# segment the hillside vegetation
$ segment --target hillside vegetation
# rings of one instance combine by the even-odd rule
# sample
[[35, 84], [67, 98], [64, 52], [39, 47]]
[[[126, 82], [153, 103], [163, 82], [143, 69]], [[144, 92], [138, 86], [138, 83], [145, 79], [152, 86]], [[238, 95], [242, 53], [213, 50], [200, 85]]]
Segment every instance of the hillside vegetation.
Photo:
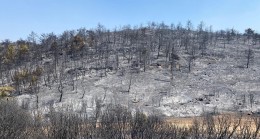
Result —
[[31, 114], [27, 111], [16, 104], [15, 101], [0, 101], [0, 139], [7, 139], [11, 138], [32, 139], [38, 138], [49, 139], [56, 139], [60, 138], [83, 139], [145, 139], [149, 138], [160, 139], [181, 139], [185, 138], [200, 139], [224, 139], [228, 138], [237, 139], [255, 139], [259, 138], [260, 121], [260, 117], [255, 115], [253, 116], [247, 116], [239, 114], [235, 115], [233, 114], [217, 115], [213, 116], [210, 114], [203, 114], [203, 116], [194, 119], [188, 118], [180, 118], [165, 120], [161, 116], [151, 115], [148, 116], [138, 110], [134, 114], [125, 107], [118, 105], [108, 105], [101, 111], [95, 111], [94, 117], [88, 117], [86, 113], [70, 113], [70, 111], [63, 112], [57, 111], [52, 107], [51, 107], [46, 119], [38, 110]]
[[146, 114], [155, 114], [165, 116], [198, 116], [205, 112], [220, 113], [228, 111], [258, 113], [260, 108], [259, 101], [260, 84], [259, 80], [260, 46], [259, 34], [248, 28], [244, 33], [240, 33], [233, 29], [213, 31], [211, 26], [208, 27], [202, 22], [195, 28], [189, 20], [186, 25], [167, 25], [163, 23], [150, 23], [146, 26], [137, 26], [133, 27], [127, 26], [117, 29], [110, 30], [99, 24], [95, 29], [89, 29], [82, 28], [77, 30], [65, 31], [59, 35], [52, 34], [54, 33], [38, 35], [32, 32], [26, 40], [20, 40], [13, 42], [6, 40], [1, 43], [0, 60], [0, 83], [2, 87], [11, 87], [15, 90], [2, 96], [8, 96], [17, 99], [18, 104], [31, 111], [38, 110], [46, 114], [50, 111], [49, 106], [57, 110], [69, 110], [76, 113], [80, 112], [91, 113], [95, 110], [98, 102], [101, 110], [109, 104], [122, 105], [132, 111], [140, 110]]

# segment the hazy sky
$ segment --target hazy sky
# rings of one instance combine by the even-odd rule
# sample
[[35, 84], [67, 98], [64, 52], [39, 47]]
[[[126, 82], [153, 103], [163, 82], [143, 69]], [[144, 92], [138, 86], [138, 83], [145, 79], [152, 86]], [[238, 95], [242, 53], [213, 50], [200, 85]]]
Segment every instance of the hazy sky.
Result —
[[21, 38], [26, 39], [31, 30], [38, 34], [54, 32], [54, 33], [59, 34], [66, 30], [82, 28], [80, 27], [91, 28], [95, 27], [99, 22], [109, 28], [117, 27], [129, 24], [134, 25], [145, 24], [150, 21], [161, 22], [163, 21], [168, 24], [172, 23], [176, 24], [181, 21], [184, 26], [187, 20], [191, 20], [195, 27], [200, 21], [204, 21], [208, 25], [212, 25], [214, 29], [220, 29], [233, 28], [233, 27], [241, 32], [246, 28], [250, 27], [259, 32], [260, 30], [260, 0], [0, 0], [0, 41], [8, 38], [13, 41]]

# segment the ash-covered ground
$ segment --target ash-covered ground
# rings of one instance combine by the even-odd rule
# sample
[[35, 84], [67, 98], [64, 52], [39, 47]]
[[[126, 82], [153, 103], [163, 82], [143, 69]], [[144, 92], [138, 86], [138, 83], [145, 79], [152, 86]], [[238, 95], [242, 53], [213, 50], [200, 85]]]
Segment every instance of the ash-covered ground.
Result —
[[[260, 112], [260, 46], [258, 45], [250, 46], [254, 54], [253, 61], [250, 61], [249, 68], [246, 68], [247, 60], [246, 49], [247, 51], [249, 46], [234, 42], [230, 44], [225, 44], [209, 45], [204, 56], [196, 57], [192, 63], [190, 73], [188, 69], [188, 54], [180, 48], [175, 48], [178, 52], [180, 68], [174, 69], [172, 75], [170, 66], [166, 64], [164, 53], [156, 60], [156, 52], [151, 52], [149, 56], [155, 59], [146, 66], [146, 71], [144, 72], [142, 67], [138, 66], [133, 70], [128, 70], [131, 64], [123, 56], [119, 55], [119, 68], [115, 70], [106, 69], [106, 75], [101, 71], [91, 68], [96, 64], [90, 62], [86, 65], [83, 60], [72, 60], [67, 63], [63, 72], [67, 75], [63, 79], [62, 89], [63, 93], [61, 102], [59, 102], [60, 96], [59, 85], [59, 81], [53, 82], [49, 85], [45, 85], [43, 80], [40, 85], [40, 89], [38, 94], [23, 94], [16, 97], [21, 105], [28, 105], [29, 109], [33, 110], [38, 109], [44, 113], [48, 112], [51, 105], [56, 109], [77, 112], [93, 112], [96, 107], [96, 102], [99, 101], [103, 107], [109, 104], [120, 104], [132, 110], [140, 110], [148, 114], [157, 114], [167, 116], [176, 116], [180, 117], [193, 116], [198, 116], [205, 112], [215, 113], [222, 112], [251, 112], [255, 113]], [[42, 60], [43, 65], [48, 59], [47, 57]]]

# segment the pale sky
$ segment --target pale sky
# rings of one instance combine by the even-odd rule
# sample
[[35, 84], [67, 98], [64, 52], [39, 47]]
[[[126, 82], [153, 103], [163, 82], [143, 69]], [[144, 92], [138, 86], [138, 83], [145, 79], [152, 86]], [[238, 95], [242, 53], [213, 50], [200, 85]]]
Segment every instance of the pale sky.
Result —
[[186, 24], [187, 20], [191, 20], [195, 28], [199, 22], [202, 21], [208, 25], [212, 25], [214, 30], [219, 29], [235, 28], [241, 32], [250, 27], [258, 32], [260, 31], [260, 0], [0, 0], [0, 41], [7, 39], [14, 41], [20, 38], [26, 39], [32, 30], [39, 35], [43, 33], [52, 33], [59, 34], [66, 30], [77, 29], [83, 27], [87, 28], [87, 29], [96, 27], [98, 23], [100, 23], [108, 28], [118, 27], [129, 24], [133, 26], [142, 24], [145, 25], [148, 21], [160, 22], [164, 21], [167, 25], [172, 23], [177, 24], [180, 22], [184, 25]]

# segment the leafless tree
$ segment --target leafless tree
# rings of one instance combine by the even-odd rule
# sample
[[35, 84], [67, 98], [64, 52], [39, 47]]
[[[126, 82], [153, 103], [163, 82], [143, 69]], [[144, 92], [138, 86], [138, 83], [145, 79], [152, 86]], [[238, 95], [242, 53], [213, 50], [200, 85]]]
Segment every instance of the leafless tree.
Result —
[[5, 101], [0, 100], [0, 137], [1, 139], [20, 138], [26, 138], [27, 131], [29, 128], [32, 121], [31, 121], [29, 113], [19, 107], [16, 103], [17, 102], [9, 101], [5, 102]]
[[246, 52], [246, 60], [247, 60], [246, 64], [246, 68], [249, 68], [249, 66], [253, 61], [254, 57], [254, 53], [250, 46], [249, 46], [247, 51]]
[[251, 108], [252, 108], [253, 104], [255, 100], [254, 94], [250, 93], [249, 96], [249, 100]]
[[[59, 82], [58, 88], [59, 94], [60, 92], [59, 102], [61, 102], [64, 94], [63, 90], [64, 88], [63, 82], [65, 78], [64, 69], [63, 65], [60, 69], [59, 76], [59, 80], [58, 84]], [[65, 63], [61, 64], [64, 65], [64, 64]]]

